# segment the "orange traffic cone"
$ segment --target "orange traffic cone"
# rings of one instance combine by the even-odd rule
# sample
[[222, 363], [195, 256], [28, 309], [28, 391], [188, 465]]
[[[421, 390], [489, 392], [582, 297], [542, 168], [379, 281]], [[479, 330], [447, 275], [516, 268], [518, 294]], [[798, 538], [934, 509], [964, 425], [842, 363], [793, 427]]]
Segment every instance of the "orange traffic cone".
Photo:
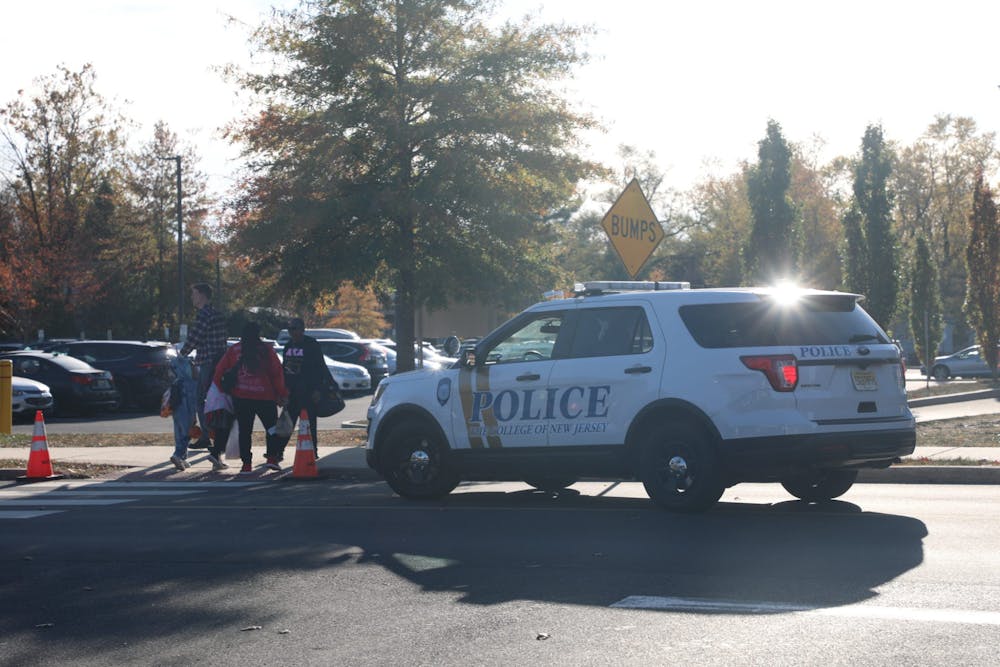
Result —
[[47, 446], [47, 440], [43, 415], [43, 411], [39, 410], [36, 413], [32, 442], [26, 474], [17, 478], [17, 482], [30, 482], [61, 479], [65, 476], [54, 474]]
[[299, 432], [292, 474], [292, 478], [299, 479], [313, 479], [318, 478], [318, 472], [315, 453], [311, 439], [308, 416], [306, 410], [302, 408], [299, 420]]

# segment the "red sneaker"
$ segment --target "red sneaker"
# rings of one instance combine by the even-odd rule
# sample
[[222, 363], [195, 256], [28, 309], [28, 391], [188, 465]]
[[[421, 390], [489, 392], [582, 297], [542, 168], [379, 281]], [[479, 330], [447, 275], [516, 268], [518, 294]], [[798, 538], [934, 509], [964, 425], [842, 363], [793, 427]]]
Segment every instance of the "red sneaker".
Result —
[[271, 470], [276, 471], [280, 471], [281, 467], [278, 462], [277, 457], [270, 456], [266, 458], [266, 462], [265, 467]]
[[252, 467], [250, 463], [244, 463], [239, 473], [241, 475], [245, 475], [254, 473]]

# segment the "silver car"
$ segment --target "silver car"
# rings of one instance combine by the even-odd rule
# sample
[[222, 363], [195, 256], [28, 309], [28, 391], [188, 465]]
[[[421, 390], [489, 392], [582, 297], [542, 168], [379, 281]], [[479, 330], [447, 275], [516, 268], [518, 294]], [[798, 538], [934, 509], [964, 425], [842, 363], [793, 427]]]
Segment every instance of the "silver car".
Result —
[[937, 380], [946, 380], [953, 377], [990, 377], [992, 373], [987, 361], [981, 356], [981, 349], [979, 345], [973, 345], [952, 354], [936, 357], [931, 370], [932, 377]]
[[46, 418], [50, 418], [53, 406], [53, 398], [49, 387], [45, 384], [31, 379], [15, 376], [12, 379], [12, 415], [15, 420], [19, 418], [29, 420], [33, 418], [37, 410], [42, 410]]

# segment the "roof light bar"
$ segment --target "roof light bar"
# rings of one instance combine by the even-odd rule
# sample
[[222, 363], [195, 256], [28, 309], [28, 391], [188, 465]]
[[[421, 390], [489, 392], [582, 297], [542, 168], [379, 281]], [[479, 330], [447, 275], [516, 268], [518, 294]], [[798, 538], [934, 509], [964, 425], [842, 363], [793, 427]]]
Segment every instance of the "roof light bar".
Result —
[[590, 281], [582, 283], [575, 283], [573, 292], [578, 295], [589, 294], [598, 294], [610, 292], [649, 291], [681, 290], [690, 289], [690, 283], [686, 281]]

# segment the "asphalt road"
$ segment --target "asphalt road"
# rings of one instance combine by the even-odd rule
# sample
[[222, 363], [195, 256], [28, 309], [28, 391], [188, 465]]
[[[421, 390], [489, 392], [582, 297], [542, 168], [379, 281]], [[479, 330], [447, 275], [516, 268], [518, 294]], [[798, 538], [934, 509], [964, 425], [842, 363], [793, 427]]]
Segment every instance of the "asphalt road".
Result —
[[0, 519], [0, 663], [15, 665], [192, 664], [508, 665], [512, 664], [883, 665], [994, 665], [1000, 638], [1000, 524], [989, 512], [1000, 503], [1000, 486], [857, 485], [841, 501], [815, 506], [791, 500], [777, 485], [742, 485], [729, 490], [716, 510], [700, 515], [675, 515], [652, 508], [638, 484], [583, 484], [579, 494], [546, 495], [516, 484], [467, 484], [443, 502], [411, 503], [392, 496], [382, 484], [306, 483], [120, 485], [107, 484], [0, 487], [4, 511], [53, 511], [24, 520]]

